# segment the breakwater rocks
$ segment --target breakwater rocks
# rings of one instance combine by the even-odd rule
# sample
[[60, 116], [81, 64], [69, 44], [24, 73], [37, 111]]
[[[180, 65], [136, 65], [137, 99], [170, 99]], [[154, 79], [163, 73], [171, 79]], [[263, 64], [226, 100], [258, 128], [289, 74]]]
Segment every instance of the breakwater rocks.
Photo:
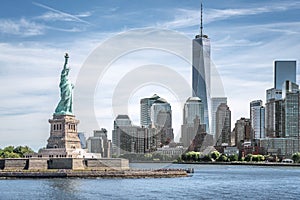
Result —
[[30, 171], [26, 170], [12, 171], [5, 171], [7, 170], [0, 171], [0, 178], [4, 179], [11, 178], [167, 178], [184, 177], [188, 176], [187, 170], [175, 169], [162, 169], [158, 170], [136, 170], [114, 171], [108, 171], [86, 170], [79, 171], [75, 170], [60, 170], [52, 171], [48, 170], [40, 171]]

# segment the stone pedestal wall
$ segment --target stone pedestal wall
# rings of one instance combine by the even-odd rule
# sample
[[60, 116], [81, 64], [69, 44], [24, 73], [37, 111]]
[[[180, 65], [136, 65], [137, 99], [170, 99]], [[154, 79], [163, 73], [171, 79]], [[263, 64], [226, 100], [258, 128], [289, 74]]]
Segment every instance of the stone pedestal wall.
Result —
[[2, 159], [1, 162], [0, 167], [1, 165], [0, 169], [11, 170], [19, 170], [28, 169], [28, 159], [18, 158], [9, 158], [7, 159]]
[[115, 158], [92, 159], [78, 158], [17, 158], [15, 159], [0, 159], [0, 170], [36, 170], [57, 169], [61, 169], [82, 170], [86, 169], [88, 170], [92, 169], [93, 170], [129, 170], [129, 162], [127, 159]]
[[44, 158], [46, 159], [40, 158], [30, 158], [32, 159], [28, 159], [28, 170], [44, 170], [48, 169], [48, 162], [47, 164], [48, 159]]
[[5, 167], [5, 159], [0, 159], [0, 168], [2, 171]]
[[128, 170], [129, 168], [129, 162], [127, 159], [115, 158], [110, 159], [108, 158], [104, 158], [100, 159], [85, 159], [85, 164], [88, 169], [105, 170]]

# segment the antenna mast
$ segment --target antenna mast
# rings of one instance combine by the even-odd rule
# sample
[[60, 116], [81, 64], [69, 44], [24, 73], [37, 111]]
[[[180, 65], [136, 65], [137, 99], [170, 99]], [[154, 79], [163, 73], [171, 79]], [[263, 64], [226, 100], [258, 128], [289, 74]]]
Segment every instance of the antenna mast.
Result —
[[201, 14], [200, 21], [201, 19], [200, 28], [200, 37], [204, 36], [203, 35], [203, 26], [202, 19], [203, 15], [202, 17], [203, 13], [202, 2], [201, 3]]

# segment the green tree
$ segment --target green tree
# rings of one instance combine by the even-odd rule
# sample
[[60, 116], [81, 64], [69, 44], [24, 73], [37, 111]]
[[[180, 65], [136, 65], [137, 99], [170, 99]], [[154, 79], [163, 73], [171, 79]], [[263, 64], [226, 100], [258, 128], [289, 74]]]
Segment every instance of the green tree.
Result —
[[292, 160], [295, 162], [293, 163], [300, 163], [300, 152], [296, 152], [298, 153], [294, 153], [292, 156]]
[[211, 159], [210, 155], [204, 155], [202, 159], [201, 160], [206, 162], [211, 161], [212, 161], [212, 157]]
[[220, 157], [220, 153], [217, 151], [213, 151], [213, 153], [212, 151], [210, 155], [212, 159], [216, 160]]
[[12, 153], [14, 149], [14, 146], [8, 146], [4, 148], [3, 151], [6, 152]]
[[265, 161], [265, 156], [259, 154], [257, 155], [258, 157], [258, 161]]
[[188, 152], [187, 152], [181, 155], [181, 159], [184, 161], [191, 161], [195, 162], [199, 161], [200, 153], [201, 152], [190, 151]]
[[236, 154], [232, 154], [234, 155], [230, 155], [229, 158], [230, 161], [238, 161], [238, 155]]
[[254, 155], [250, 154], [247, 154], [244, 160], [250, 162], [248, 161], [252, 161], [252, 156]]
[[256, 162], [259, 161], [259, 157], [256, 155], [252, 155], [252, 161]]
[[220, 158], [217, 159], [217, 161], [222, 162], [227, 162], [228, 160], [227, 156], [224, 154], [220, 154], [222, 155], [218, 157]]
[[21, 157], [24, 157], [25, 154], [30, 153], [34, 153], [34, 151], [30, 148], [27, 146], [22, 147], [24, 146], [19, 146], [15, 148], [14, 148], [13, 152], [17, 154]]
[[4, 152], [4, 157], [2, 158], [20, 158], [19, 154], [12, 152]]

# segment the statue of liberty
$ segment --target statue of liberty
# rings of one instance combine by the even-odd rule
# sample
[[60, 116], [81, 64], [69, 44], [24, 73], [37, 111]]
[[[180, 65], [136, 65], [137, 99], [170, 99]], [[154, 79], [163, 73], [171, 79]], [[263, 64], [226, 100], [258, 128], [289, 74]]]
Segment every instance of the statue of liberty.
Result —
[[59, 86], [60, 88], [60, 96], [61, 98], [55, 110], [55, 115], [73, 115], [72, 104], [72, 91], [74, 87], [74, 85], [68, 80], [68, 76], [70, 68], [67, 68], [68, 59], [69, 57], [67, 53], [65, 55], [65, 63], [63, 69], [61, 73], [61, 77]]

